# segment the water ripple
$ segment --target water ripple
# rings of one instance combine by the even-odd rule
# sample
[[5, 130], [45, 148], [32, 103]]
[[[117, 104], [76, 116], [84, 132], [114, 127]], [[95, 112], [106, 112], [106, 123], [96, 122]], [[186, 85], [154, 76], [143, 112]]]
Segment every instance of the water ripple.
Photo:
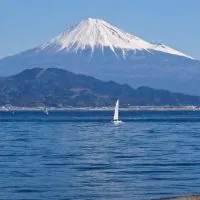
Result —
[[122, 112], [121, 116], [123, 123], [117, 126], [111, 123], [112, 112], [100, 112], [74, 112], [50, 113], [49, 117], [41, 113], [37, 113], [25, 112], [12, 114], [6, 113], [0, 113], [0, 178], [0, 199], [16, 200], [21, 199], [31, 200], [35, 199], [39, 200], [46, 199], [50, 200], [59, 199], [129, 199], [139, 200], [158, 199], [189, 194], [198, 194], [200, 182], [200, 136], [199, 132], [200, 128], [200, 112]]

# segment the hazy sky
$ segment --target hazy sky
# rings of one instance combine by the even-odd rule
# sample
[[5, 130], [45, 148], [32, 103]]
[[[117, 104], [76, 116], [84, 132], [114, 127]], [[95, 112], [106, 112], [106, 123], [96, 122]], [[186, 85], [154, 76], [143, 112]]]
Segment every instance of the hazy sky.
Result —
[[200, 59], [200, 0], [121, 0], [0, 0], [0, 58], [6, 56], [31, 48], [50, 39], [66, 29], [68, 27], [78, 22], [83, 19], [90, 17], [103, 19], [114, 25], [115, 25], [124, 30], [151, 42], [161, 42], [183, 52], [196, 58]]

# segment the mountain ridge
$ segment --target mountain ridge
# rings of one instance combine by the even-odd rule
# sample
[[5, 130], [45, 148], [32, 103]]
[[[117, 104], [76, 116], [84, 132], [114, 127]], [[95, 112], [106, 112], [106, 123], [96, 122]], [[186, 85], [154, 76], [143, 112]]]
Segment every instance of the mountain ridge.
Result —
[[194, 96], [177, 93], [171, 93], [170, 91], [162, 90], [157, 90], [147, 87], [142, 87], [135, 89], [131, 88], [128, 84], [121, 85], [112, 81], [104, 82], [89, 76], [87, 76], [80, 74], [76, 74], [62, 69], [54, 68], [50, 68], [46, 69], [42, 68], [34, 68], [23, 71], [18, 74], [6, 77], [0, 77], [0, 105], [3, 106], [7, 105], [20, 106], [26, 106], [30, 107], [41, 106], [67, 107], [71, 106], [75, 107], [100, 106], [112, 106], [117, 99], [120, 99], [121, 106], [134, 105], [162, 106], [167, 105], [179, 106], [188, 105], [200, 106], [200, 96]]

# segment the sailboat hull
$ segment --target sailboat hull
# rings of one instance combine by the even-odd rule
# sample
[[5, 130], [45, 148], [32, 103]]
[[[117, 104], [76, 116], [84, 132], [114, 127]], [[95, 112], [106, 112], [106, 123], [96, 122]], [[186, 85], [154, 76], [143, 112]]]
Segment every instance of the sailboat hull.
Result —
[[121, 123], [123, 122], [119, 120], [115, 120], [112, 122], [116, 125], [120, 124]]

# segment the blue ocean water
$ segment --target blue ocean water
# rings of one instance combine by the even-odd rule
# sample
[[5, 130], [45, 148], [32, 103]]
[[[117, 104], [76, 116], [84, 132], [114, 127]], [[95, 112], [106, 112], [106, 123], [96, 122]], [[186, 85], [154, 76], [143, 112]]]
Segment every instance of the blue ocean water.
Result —
[[124, 200], [128, 199], [141, 200], [158, 199], [173, 196], [189, 194], [199, 194], [200, 190], [200, 112], [189, 112], [179, 111], [166, 112], [138, 111], [120, 112], [121, 119], [123, 123], [116, 126], [111, 122], [113, 113], [108, 111], [69, 111], [65, 112], [51, 112], [48, 116], [43, 113], [37, 112], [4, 112], [0, 113], [0, 200], [38, 200], [46, 199], [50, 200], [87, 199], [117, 199]]

